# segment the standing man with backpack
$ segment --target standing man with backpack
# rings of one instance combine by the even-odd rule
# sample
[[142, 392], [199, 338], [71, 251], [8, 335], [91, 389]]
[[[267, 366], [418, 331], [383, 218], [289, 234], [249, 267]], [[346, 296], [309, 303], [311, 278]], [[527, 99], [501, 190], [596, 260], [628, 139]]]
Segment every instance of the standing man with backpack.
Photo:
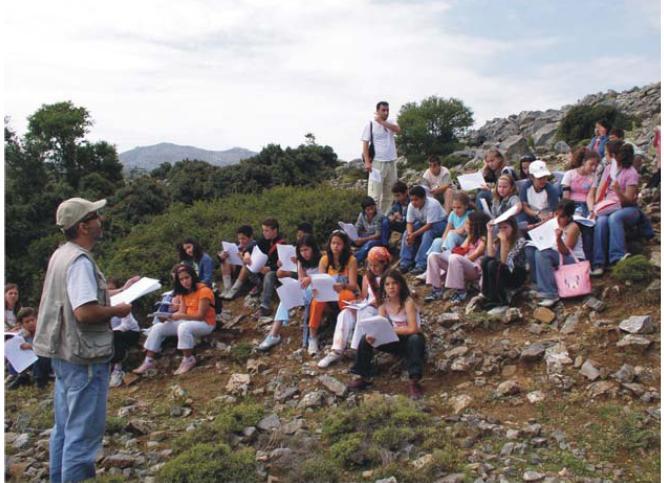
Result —
[[381, 213], [387, 213], [391, 207], [392, 199], [392, 185], [398, 180], [396, 162], [397, 154], [394, 135], [400, 133], [400, 127], [393, 121], [388, 121], [389, 111], [389, 104], [385, 101], [379, 101], [376, 106], [375, 117], [365, 126], [362, 136], [364, 166], [369, 174], [374, 168], [380, 176], [380, 182], [370, 178], [368, 182], [368, 195], [374, 199]]

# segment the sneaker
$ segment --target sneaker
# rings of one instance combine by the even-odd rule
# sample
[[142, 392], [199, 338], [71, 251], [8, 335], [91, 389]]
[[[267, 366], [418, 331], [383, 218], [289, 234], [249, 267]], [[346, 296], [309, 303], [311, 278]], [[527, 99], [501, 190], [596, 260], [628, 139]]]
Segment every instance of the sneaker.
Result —
[[422, 273], [421, 274], [416, 276], [416, 280], [424, 282], [426, 281], [426, 271]]
[[555, 305], [560, 299], [558, 297], [552, 298], [546, 297], [539, 302], [538, 305], [542, 307], [551, 307]]
[[146, 358], [142, 364], [137, 369], [133, 370], [133, 373], [138, 374], [140, 375], [145, 373], [149, 370], [154, 368], [154, 364], [152, 359], [150, 359]]
[[258, 347], [259, 352], [260, 351], [266, 351], [273, 347], [274, 346], [280, 343], [281, 339], [280, 336], [273, 336], [269, 334], [268, 334]]
[[410, 271], [410, 267], [408, 266], [403, 266], [403, 265], [399, 267], [399, 269], [402, 274], [406, 274]]
[[339, 361], [342, 357], [342, 354], [333, 350], [332, 349], [325, 357], [319, 361], [318, 366], [320, 368], [326, 368], [328, 367], [335, 362]]
[[451, 298], [451, 303], [456, 304], [464, 302], [467, 298], [467, 296], [468, 296], [466, 291], [457, 291]]
[[372, 384], [363, 378], [358, 378], [353, 380], [347, 385], [348, 390], [351, 391], [359, 391], [363, 390], [367, 388]]
[[439, 300], [442, 298], [442, 289], [436, 289], [432, 288], [431, 292], [424, 298], [424, 303], [428, 303]]
[[590, 273], [591, 276], [596, 277], [602, 276], [604, 273], [604, 268], [602, 267], [595, 267]]
[[409, 397], [414, 400], [417, 400], [422, 398], [424, 394], [424, 390], [417, 380], [411, 379], [409, 382], [408, 390], [409, 392]]
[[626, 252], [618, 261], [617, 263], [622, 261], [630, 257], [632, 253]]
[[414, 276], [418, 276], [426, 273], [426, 268], [419, 267], [415, 267], [414, 269], [410, 271], [410, 274]]
[[319, 352], [318, 341], [318, 337], [316, 337], [309, 335], [308, 344], [308, 351], [309, 355], [314, 355]]
[[117, 387], [122, 386], [125, 373], [121, 370], [114, 370], [111, 374], [109, 383], [109, 387]]
[[180, 375], [185, 373], [191, 370], [196, 364], [196, 360], [194, 356], [189, 356], [191, 357], [183, 357], [183, 358], [179, 367], [174, 373], [174, 375]]
[[234, 299], [238, 293], [239, 289], [234, 287], [232, 287], [229, 289], [224, 291], [221, 296], [222, 299], [230, 301]]

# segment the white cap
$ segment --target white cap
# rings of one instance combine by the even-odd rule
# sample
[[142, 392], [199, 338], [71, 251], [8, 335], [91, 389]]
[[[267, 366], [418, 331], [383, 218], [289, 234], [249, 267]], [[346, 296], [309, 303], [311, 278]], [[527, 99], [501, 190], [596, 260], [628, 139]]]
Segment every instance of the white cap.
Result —
[[529, 174], [538, 179], [547, 176], [551, 176], [551, 172], [548, 169], [545, 162], [541, 160], [535, 160], [529, 165], [528, 170]]
[[105, 199], [93, 202], [80, 198], [71, 198], [59, 204], [56, 214], [56, 224], [66, 231], [90, 213], [95, 212], [105, 206], [107, 202]]

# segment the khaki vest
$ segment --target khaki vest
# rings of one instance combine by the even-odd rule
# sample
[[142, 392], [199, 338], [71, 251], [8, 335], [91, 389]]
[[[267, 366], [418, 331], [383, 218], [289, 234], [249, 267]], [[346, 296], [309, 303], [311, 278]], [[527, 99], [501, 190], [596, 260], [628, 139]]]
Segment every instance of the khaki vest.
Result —
[[113, 354], [113, 333], [109, 320], [101, 320], [97, 323], [84, 324], [77, 321], [67, 294], [66, 274], [69, 267], [79, 256], [86, 256], [93, 265], [97, 284], [97, 299], [100, 305], [110, 305], [105, 278], [94, 261], [90, 252], [72, 242], [67, 242], [56, 250], [50, 259], [45, 279], [39, 310], [37, 326], [33, 344], [34, 352], [40, 356], [60, 359], [79, 364], [86, 364], [110, 361]]

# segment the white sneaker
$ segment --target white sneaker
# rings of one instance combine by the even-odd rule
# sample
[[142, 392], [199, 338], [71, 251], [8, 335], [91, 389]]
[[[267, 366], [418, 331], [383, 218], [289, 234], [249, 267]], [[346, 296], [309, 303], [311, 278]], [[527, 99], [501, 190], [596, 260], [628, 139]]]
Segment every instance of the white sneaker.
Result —
[[229, 300], [227, 301], [233, 300], [236, 296], [239, 290], [238, 288], [232, 287], [231, 288], [225, 291], [224, 292], [220, 297], [224, 300]]
[[146, 358], [142, 364], [138, 368], [133, 371], [133, 373], [138, 374], [143, 374], [149, 370], [154, 368], [154, 364], [152, 360], [153, 359], [150, 359]]
[[278, 336], [273, 336], [269, 334], [268, 334], [258, 347], [258, 350], [262, 351], [266, 351], [273, 347], [274, 346], [280, 343], [281, 339], [281, 337], [277, 335]]
[[111, 374], [109, 383], [109, 387], [118, 387], [122, 385], [125, 372], [121, 370], [113, 370]]
[[590, 272], [590, 275], [595, 277], [600, 276], [602, 276], [604, 273], [604, 268], [600, 267], [597, 267]]
[[318, 337], [315, 337], [310, 335], [308, 341], [308, 351], [309, 355], [315, 355], [319, 350], [318, 341]]
[[545, 298], [538, 303], [539, 306], [544, 307], [551, 307], [555, 305], [560, 299], [558, 297], [554, 298]]
[[339, 361], [342, 357], [342, 355], [336, 351], [332, 350], [322, 359], [318, 362], [318, 367], [321, 368], [326, 368], [328, 367], [335, 362]]

